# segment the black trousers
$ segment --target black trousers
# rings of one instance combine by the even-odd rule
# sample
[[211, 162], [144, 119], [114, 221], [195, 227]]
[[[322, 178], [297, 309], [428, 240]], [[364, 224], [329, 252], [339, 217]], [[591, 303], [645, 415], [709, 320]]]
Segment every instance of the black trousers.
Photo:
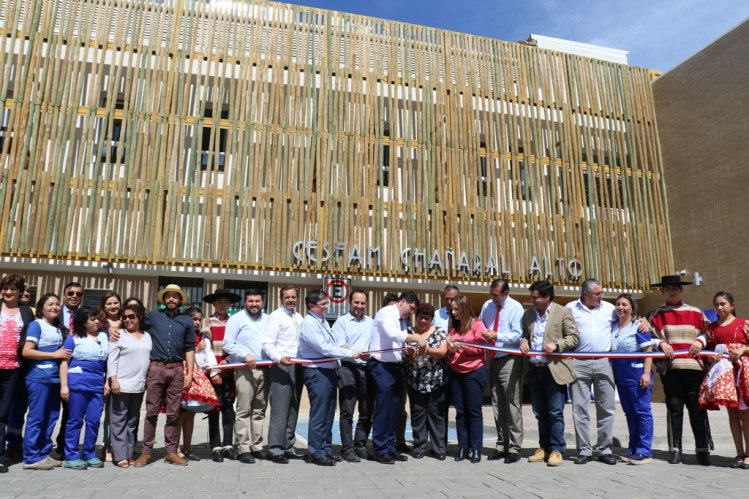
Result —
[[668, 370], [661, 378], [663, 385], [667, 409], [669, 448], [672, 451], [682, 451], [682, 436], [684, 412], [685, 405], [689, 415], [689, 419], [695, 441], [697, 451], [709, 451], [712, 447], [707, 411], [698, 407], [698, 399], [699, 391], [704, 375], [702, 371], [683, 369]]
[[[372, 424], [372, 412], [374, 405], [374, 388], [370, 385], [366, 375], [366, 365], [343, 361], [339, 372], [338, 386], [339, 404], [339, 423], [342, 447], [340, 451], [344, 453], [355, 448], [365, 448], [367, 443]], [[355, 433], [353, 429], [353, 414], [358, 404], [358, 416]]]
[[442, 455], [446, 454], [446, 449], [444, 437], [446, 433], [447, 421], [445, 414], [448, 403], [446, 386], [439, 387], [428, 393], [421, 393], [409, 386], [408, 390], [411, 413], [411, 423], [413, 434], [413, 451], [424, 453], [428, 445], [431, 441], [431, 449], [434, 453]]
[[[221, 372], [221, 379], [222, 381], [220, 385], [213, 385], [215, 392], [220, 403], [220, 407], [208, 413], [209, 435], [209, 443], [211, 450], [216, 450], [220, 448], [231, 447], [233, 444], [233, 433], [235, 422], [235, 413], [234, 409], [235, 391], [233, 372], [227, 369], [228, 372]], [[221, 419], [221, 424], [219, 424], [219, 416]], [[223, 433], [223, 439], [220, 437]]]

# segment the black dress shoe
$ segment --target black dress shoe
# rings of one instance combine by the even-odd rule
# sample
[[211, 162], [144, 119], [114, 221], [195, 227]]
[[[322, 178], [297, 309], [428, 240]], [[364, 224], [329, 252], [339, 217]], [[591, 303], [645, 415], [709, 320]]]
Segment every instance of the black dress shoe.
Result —
[[342, 457], [345, 461], [353, 463], [357, 463], [361, 462], [361, 459], [354, 450], [348, 450], [342, 454]]
[[255, 462], [255, 458], [249, 453], [250, 452], [240, 453], [237, 459], [240, 462], [246, 464], [254, 464]]
[[320, 458], [314, 457], [316, 456], [309, 455], [306, 460], [306, 462], [320, 466], [325, 466], [329, 467], [331, 466], [335, 466], [336, 462], [331, 455], [327, 455]]
[[335, 455], [331, 453], [332, 454], [327, 454], [326, 458], [327, 457], [334, 461], [335, 462], [342, 462], [342, 457], [338, 455]]
[[399, 452], [403, 453], [407, 453], [411, 451], [412, 449], [405, 443], [401, 443], [396, 445], [396, 450]]
[[238, 456], [236, 450], [233, 448], [227, 448], [223, 450], [223, 455], [226, 459], [233, 460], [237, 460]]
[[415, 451], [412, 453], [412, 457], [416, 459], [422, 459], [425, 455], [426, 454], [422, 451]]
[[256, 460], [263, 460], [267, 459], [267, 454], [265, 450], [262, 450], [258, 451], [252, 451], [251, 454]]
[[382, 464], [389, 464], [391, 465], [395, 463], [395, 461], [391, 455], [392, 454], [385, 454], [377, 455], [376, 453], [375, 457], [375, 461]]
[[274, 463], [279, 464], [288, 464], [289, 460], [285, 455], [270, 455], [269, 460]]
[[224, 459], [223, 454], [221, 450], [215, 450], [211, 452], [211, 457], [214, 462], [220, 463], [224, 461]]
[[711, 462], [709, 452], [702, 451], [698, 451], [696, 454], [697, 461], [700, 465], [705, 466], [710, 466]]
[[0, 464], [0, 474], [3, 474], [8, 472], [8, 469], [6, 465], [4, 464]]
[[298, 452], [298, 451], [295, 450], [285, 451], [285, 457], [289, 459], [305, 459], [305, 455]]
[[671, 452], [668, 461], [671, 464], [679, 464], [682, 462], [681, 453], [680, 451], [676, 450], [672, 451]]
[[408, 456], [405, 455], [398, 452], [393, 452], [389, 454], [393, 459], [395, 461], [399, 462], [403, 462], [408, 461]]
[[520, 461], [521, 460], [521, 456], [517, 453], [508, 453], [504, 460], [505, 465], [506, 464], [512, 464]]
[[581, 464], [586, 464], [592, 461], [592, 459], [593, 459], [591, 455], [580, 455], [574, 460], [574, 464], [583, 465]]
[[605, 454], [599, 456], [598, 460], [603, 463], [609, 465], [616, 465], [617, 461], [616, 457], [612, 454]]
[[455, 461], [457, 462], [465, 460], [467, 456], [467, 449], [459, 449], [458, 453], [455, 457]]
[[354, 450], [360, 459], [365, 459], [365, 460], [369, 458], [368, 452], [366, 447], [359, 447]]
[[481, 460], [481, 452], [482, 451], [474, 449], [470, 451], [470, 462], [474, 464], [479, 463]]
[[446, 459], [446, 455], [443, 453], [436, 452], [433, 448], [429, 453], [432, 457], [438, 460], [443, 461]]
[[509, 454], [503, 451], [495, 450], [495, 452], [487, 457], [487, 460], [492, 461], [506, 459]]

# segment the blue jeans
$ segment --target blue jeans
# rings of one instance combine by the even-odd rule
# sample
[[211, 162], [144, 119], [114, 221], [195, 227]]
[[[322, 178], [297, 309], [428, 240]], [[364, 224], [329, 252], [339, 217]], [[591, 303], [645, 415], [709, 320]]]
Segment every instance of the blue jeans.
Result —
[[79, 447], [80, 435], [84, 421], [86, 425], [83, 449], [83, 460], [89, 460], [96, 457], [95, 447], [103, 409], [103, 388], [98, 392], [70, 390], [68, 405], [69, 417], [65, 434], [65, 460], [72, 461], [80, 458], [80, 452]]
[[320, 459], [331, 453], [332, 429], [335, 417], [336, 399], [337, 375], [334, 369], [303, 367], [303, 379], [308, 392], [310, 403], [310, 411], [308, 433], [308, 451], [310, 455]]
[[26, 379], [26, 384], [28, 392], [28, 403], [29, 407], [24, 434], [23, 460], [25, 464], [34, 464], [50, 456], [52, 445], [52, 435], [60, 413], [60, 383], [41, 383]]
[[372, 423], [372, 438], [374, 453], [379, 456], [396, 452], [396, 436], [400, 415], [402, 411], [402, 395], [404, 384], [404, 377], [401, 364], [383, 362], [370, 358], [367, 363], [367, 374], [370, 379], [375, 392], [375, 406]]
[[566, 444], [564, 436], [564, 411], [566, 400], [566, 385], [557, 384], [548, 366], [539, 367], [531, 364], [529, 368], [528, 379], [532, 408], [538, 422], [539, 438], [539, 445], [545, 452], [558, 451], [563, 454], [566, 452]]
[[486, 368], [480, 368], [467, 373], [461, 373], [449, 370], [451, 392], [453, 404], [456, 410], [456, 426], [459, 449], [481, 450], [483, 445], [483, 414], [482, 410], [483, 392], [487, 377]]

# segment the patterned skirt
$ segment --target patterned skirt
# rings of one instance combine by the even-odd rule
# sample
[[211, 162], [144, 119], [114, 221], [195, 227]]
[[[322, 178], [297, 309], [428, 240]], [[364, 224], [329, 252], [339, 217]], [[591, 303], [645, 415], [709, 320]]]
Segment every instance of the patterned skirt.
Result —
[[[749, 357], [743, 356], [733, 363], [727, 359], [723, 359], [713, 364], [702, 383], [700, 387], [698, 402], [699, 408], [710, 410], [718, 410], [720, 406], [738, 409], [749, 402]], [[729, 352], [738, 347], [746, 346], [741, 344], [727, 344]], [[740, 405], [740, 400], [745, 403]]]
[[[200, 413], [211, 411], [215, 408], [221, 406], [216, 393], [210, 381], [201, 369], [196, 368], [193, 372], [193, 378], [191, 386], [187, 393], [183, 395], [181, 403], [181, 408], [190, 411]], [[185, 363], [183, 363], [183, 371], [186, 375], [187, 372]]]

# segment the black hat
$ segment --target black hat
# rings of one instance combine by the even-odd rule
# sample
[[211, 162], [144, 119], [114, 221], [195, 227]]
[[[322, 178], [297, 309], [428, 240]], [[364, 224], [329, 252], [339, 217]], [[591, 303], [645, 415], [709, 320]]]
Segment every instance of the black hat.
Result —
[[232, 303], [240, 301], [241, 297], [227, 289], [219, 288], [214, 293], [207, 295], [203, 297], [203, 301], [204, 301], [213, 305], [214, 301], [220, 298], [226, 298]]
[[651, 287], [664, 287], [668, 285], [676, 285], [680, 286], [693, 284], [692, 282], [682, 281], [680, 275], [667, 275], [661, 277], [661, 282], [657, 283], [651, 284]]

